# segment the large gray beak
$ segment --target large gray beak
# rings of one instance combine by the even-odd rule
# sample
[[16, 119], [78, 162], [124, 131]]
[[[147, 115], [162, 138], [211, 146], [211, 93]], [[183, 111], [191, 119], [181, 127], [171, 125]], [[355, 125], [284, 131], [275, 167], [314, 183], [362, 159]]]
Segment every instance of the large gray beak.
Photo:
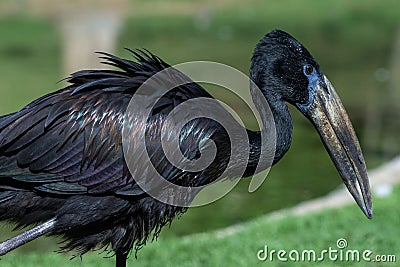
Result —
[[317, 81], [313, 99], [310, 105], [307, 109], [300, 109], [310, 120], [318, 131], [321, 138], [330, 156], [341, 176], [345, 185], [363, 212], [368, 218], [372, 218], [372, 203], [371, 192], [365, 163], [359, 143], [351, 123], [341, 101], [329, 80], [324, 75], [325, 85]]

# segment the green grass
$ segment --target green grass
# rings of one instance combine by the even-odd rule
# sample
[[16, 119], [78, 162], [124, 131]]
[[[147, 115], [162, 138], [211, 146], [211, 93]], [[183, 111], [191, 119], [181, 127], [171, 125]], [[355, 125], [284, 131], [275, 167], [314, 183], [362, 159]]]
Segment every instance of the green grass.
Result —
[[[367, 220], [354, 204], [343, 208], [326, 210], [322, 212], [297, 217], [290, 215], [278, 218], [261, 217], [243, 224], [239, 231], [226, 235], [221, 235], [221, 232], [211, 232], [178, 238], [163, 239], [150, 243], [138, 252], [138, 259], [134, 259], [134, 252], [130, 256], [128, 266], [192, 266], [257, 266], [258, 264], [272, 266], [286, 266], [287, 263], [278, 261], [276, 255], [272, 263], [269, 259], [260, 263], [257, 258], [257, 252], [267, 245], [269, 250], [284, 250], [289, 251], [293, 249], [299, 251], [312, 249], [316, 251], [317, 255], [324, 249], [337, 249], [336, 241], [341, 238], [346, 238], [348, 246], [342, 251], [351, 250], [371, 250], [373, 253], [371, 257], [377, 255], [395, 255], [397, 260], [400, 261], [399, 249], [400, 245], [400, 228], [400, 217], [396, 211], [400, 202], [400, 187], [397, 187], [389, 197], [379, 199], [375, 198], [374, 219]], [[113, 266], [113, 259], [103, 259], [104, 254], [91, 253], [84, 256], [82, 260], [78, 258], [69, 261], [66, 256], [53, 253], [37, 253], [21, 254], [13, 252], [3, 257], [0, 262], [2, 267], [21, 266], [105, 266]], [[394, 263], [378, 263], [331, 261], [327, 257], [324, 261], [318, 262], [318, 266], [398, 266]], [[309, 266], [310, 262], [296, 262], [294, 266]]]

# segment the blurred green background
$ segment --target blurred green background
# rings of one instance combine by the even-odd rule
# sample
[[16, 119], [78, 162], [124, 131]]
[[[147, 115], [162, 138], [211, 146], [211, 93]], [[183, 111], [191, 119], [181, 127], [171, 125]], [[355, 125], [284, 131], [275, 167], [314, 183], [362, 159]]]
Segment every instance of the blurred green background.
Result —
[[[117, 38], [114, 52], [121, 56], [130, 57], [122, 48], [146, 48], [171, 64], [197, 60], [209, 60], [231, 65], [247, 74], [253, 49], [260, 38], [268, 32], [277, 28], [287, 31], [303, 43], [315, 57], [341, 97], [357, 132], [369, 169], [378, 166], [398, 154], [400, 142], [398, 137], [400, 112], [400, 90], [398, 82], [400, 58], [400, 11], [397, 1], [384, 0], [380, 1], [367, 0], [359, 1], [336, 0], [324, 1], [311, 0], [247, 1], [223, 0], [219, 1], [159, 0], [122, 1], [122, 7], [115, 12], [121, 24]], [[170, 229], [163, 229], [161, 239], [220, 228], [249, 220], [272, 211], [292, 206], [302, 201], [324, 195], [338, 187], [341, 181], [318, 136], [308, 121], [292, 109], [294, 124], [293, 142], [290, 151], [272, 170], [261, 188], [251, 194], [247, 192], [248, 180], [243, 180], [235, 189], [222, 199], [210, 205], [191, 209], [180, 219], [174, 221]], [[8, 1], [2, 0], [0, 7], [0, 115], [16, 111], [37, 97], [60, 88], [66, 84], [57, 82], [67, 76], [64, 55], [67, 43], [61, 22], [73, 14], [73, 8], [54, 5], [46, 8], [45, 1]], [[55, 248], [43, 240], [24, 247], [20, 251]], [[77, 4], [80, 14], [91, 14], [97, 10], [93, 0], [93, 6]], [[8, 228], [3, 228], [2, 239], [9, 235]], [[237, 105], [236, 100], [227, 98], [231, 105]], [[361, 213], [354, 203], [354, 213]], [[216, 95], [225, 95], [217, 90]]]

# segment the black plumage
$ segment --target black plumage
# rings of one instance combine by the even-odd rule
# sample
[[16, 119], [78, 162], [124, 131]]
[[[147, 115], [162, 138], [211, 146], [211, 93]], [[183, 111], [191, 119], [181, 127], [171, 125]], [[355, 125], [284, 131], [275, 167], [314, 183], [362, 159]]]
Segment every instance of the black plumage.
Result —
[[[44, 223], [36, 237], [43, 234], [58, 235], [64, 237], [63, 250], [75, 250], [80, 254], [110, 245], [110, 249], [117, 253], [117, 266], [124, 266], [126, 257], [133, 246], [137, 249], [144, 245], [152, 233], [157, 236], [164, 225], [169, 224], [176, 215], [184, 213], [187, 208], [163, 203], [149, 196], [136, 182], [133, 176], [144, 176], [143, 169], [129, 170], [122, 150], [122, 128], [125, 121], [129, 120], [136, 131], [145, 131], [147, 150], [154, 166], [163, 177], [172, 183], [193, 188], [212, 182], [224, 172], [230, 159], [230, 143], [242, 140], [230, 140], [225, 129], [215, 121], [205, 118], [196, 119], [185, 125], [180, 134], [180, 149], [187, 159], [196, 160], [200, 155], [200, 142], [211, 138], [217, 146], [217, 153], [213, 162], [206, 169], [196, 172], [183, 171], [169, 163], [160, 145], [161, 127], [175, 127], [165, 123], [165, 117], [176, 107], [187, 100], [201, 97], [212, 98], [201, 86], [193, 82], [187, 83], [167, 92], [154, 106], [149, 118], [142, 119], [126, 113], [129, 102], [138, 89], [148, 78], [170, 66], [148, 51], [131, 51], [135, 61], [120, 58], [109, 54], [100, 53], [105, 62], [118, 70], [85, 70], [74, 73], [68, 79], [70, 86], [37, 99], [18, 112], [0, 117], [0, 219], [15, 222], [19, 228]], [[256, 47], [251, 66], [251, 78], [260, 88], [270, 106], [276, 123], [277, 143], [274, 164], [290, 149], [292, 125], [286, 102], [297, 105], [300, 111], [314, 121], [302, 105], [313, 101], [311, 79], [303, 72], [303, 65], [313, 66], [321, 87], [329, 88], [317, 63], [305, 48], [287, 33], [277, 30], [266, 35]], [[356, 140], [351, 134], [351, 126], [346, 125], [352, 138], [344, 140], [342, 149], [346, 149], [346, 142], [356, 142], [355, 151], [348, 151], [348, 160], [342, 169], [340, 159], [335, 161], [344, 180], [351, 178], [353, 182], [345, 183], [353, 186], [355, 178], [366, 179], [365, 166]], [[248, 165], [243, 176], [251, 176], [260, 160], [261, 145], [260, 132], [246, 130], [249, 138], [250, 157], [235, 159]], [[366, 214], [370, 216], [369, 186], [362, 185], [366, 208], [358, 194], [350, 190]], [[190, 202], [199, 191], [194, 189], [189, 193], [178, 197]], [[361, 165], [348, 164], [353, 154], [360, 158]], [[1, 255], [8, 252], [9, 243], [0, 244]], [[326, 146], [332, 157], [336, 160], [336, 150]], [[324, 129], [319, 132], [325, 143], [332, 142], [324, 140]], [[139, 165], [141, 155], [135, 155]], [[153, 94], [150, 89], [146, 94]]]
[[[109, 55], [103, 55], [108, 63], [117, 66], [120, 70], [81, 71], [73, 74], [68, 80], [72, 85], [33, 102], [20, 111], [1, 119], [0, 173], [1, 179], [0, 188], [4, 188], [0, 194], [2, 196], [0, 219], [16, 221], [20, 227], [50, 219], [56, 215], [58, 223], [54, 233], [63, 235], [67, 238], [65, 249], [77, 249], [81, 254], [97, 247], [111, 243], [114, 251], [123, 249], [128, 252], [136, 240], [137, 248], [144, 244], [152, 230], [160, 228], [185, 209], [178, 207], [173, 207], [142, 197], [144, 193], [138, 188], [132, 190], [123, 188], [134, 182], [126, 166], [121, 147], [122, 117], [132, 95], [144, 80], [168, 65], [150, 53], [140, 52], [133, 52], [138, 62], [128, 61]], [[169, 110], [174, 103], [170, 102], [162, 108]], [[133, 226], [140, 226], [138, 231], [133, 230]], [[125, 218], [120, 218], [120, 214], [125, 214]], [[89, 238], [82, 238], [83, 234]], [[85, 207], [80, 207], [83, 202]]]

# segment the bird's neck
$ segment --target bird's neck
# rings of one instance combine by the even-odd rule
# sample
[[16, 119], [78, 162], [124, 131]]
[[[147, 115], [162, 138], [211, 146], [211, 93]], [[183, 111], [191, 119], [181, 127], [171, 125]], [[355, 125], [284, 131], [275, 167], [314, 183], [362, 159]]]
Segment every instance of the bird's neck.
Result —
[[[264, 96], [268, 102], [266, 102], [252, 91], [254, 104], [259, 112], [263, 125], [262, 130], [258, 131], [247, 130], [250, 143], [250, 155], [247, 169], [245, 174], [249, 175], [253, 174], [256, 168], [263, 170], [278, 162], [288, 150], [291, 145], [293, 125], [289, 110], [285, 102], [271, 90], [263, 87], [263, 92], [267, 92]], [[269, 145], [274, 143], [270, 143], [270, 138], [275, 138], [275, 142], [276, 147], [274, 155], [271, 155], [271, 149]], [[271, 135], [267, 132], [273, 127], [272, 122], [275, 127], [275, 133]], [[266, 139], [261, 146], [262, 138]], [[264, 106], [268, 103], [269, 109]], [[273, 119], [271, 122], [271, 116], [272, 115]], [[262, 131], [266, 134], [262, 134]]]
[[283, 156], [289, 149], [292, 141], [292, 134], [293, 128], [292, 119], [288, 108], [285, 102], [281, 98], [276, 99], [276, 97], [271, 96], [267, 98], [274, 120], [276, 132], [276, 147], [274, 159], [274, 164], [280, 160]]

